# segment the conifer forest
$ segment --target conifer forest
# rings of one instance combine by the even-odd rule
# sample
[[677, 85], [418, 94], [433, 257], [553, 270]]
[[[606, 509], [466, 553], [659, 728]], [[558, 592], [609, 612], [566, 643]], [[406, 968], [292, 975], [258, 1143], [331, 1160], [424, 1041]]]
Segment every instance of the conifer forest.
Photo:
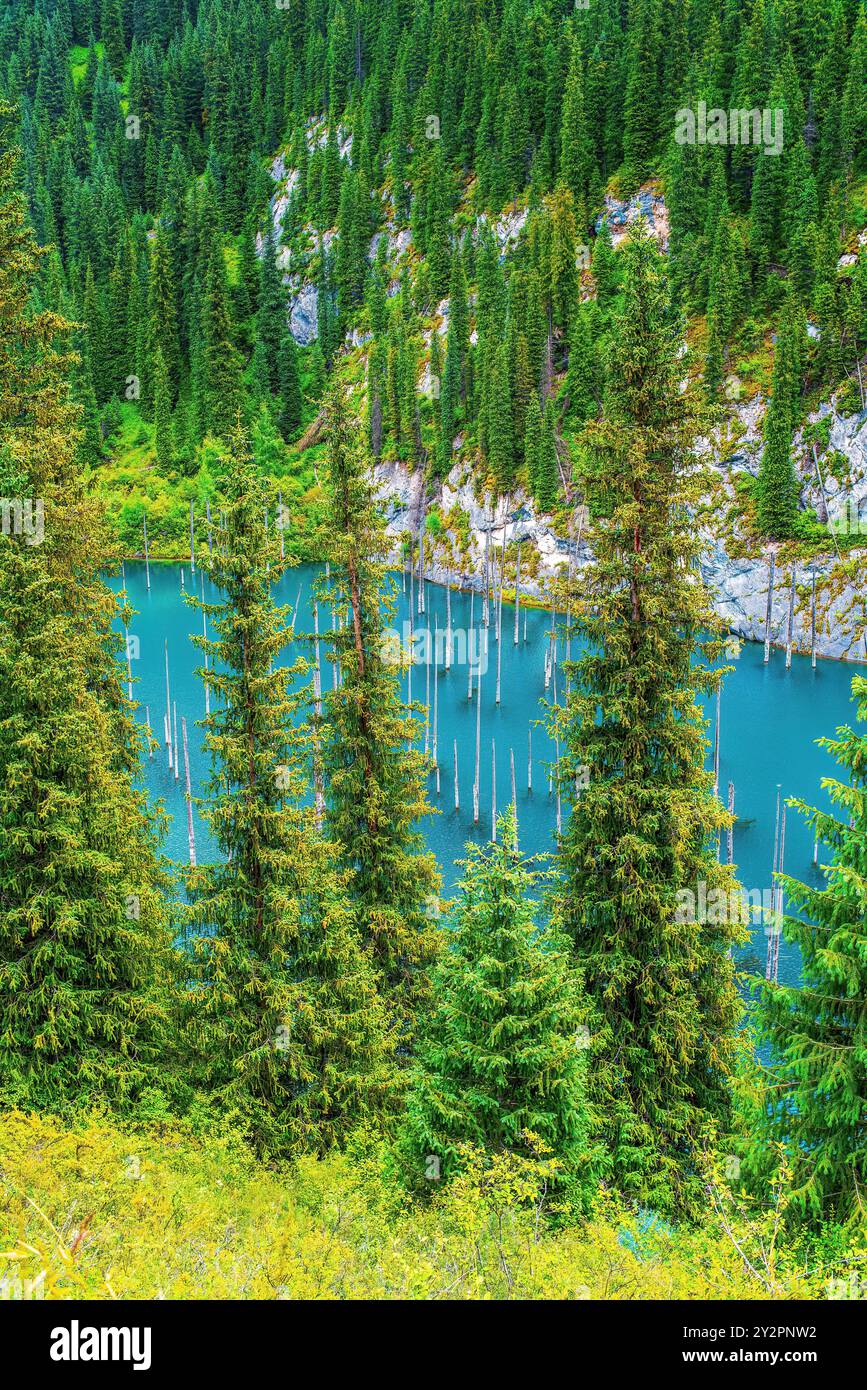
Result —
[[[779, 1327], [814, 1321], [803, 1305], [867, 1299], [867, 7], [864, 0], [0, 0], [0, 1294], [25, 1303], [179, 1302], [538, 1300], [682, 1304], [777, 1302]], [[53, 1343], [52, 1360], [88, 1359], [86, 1326]]]

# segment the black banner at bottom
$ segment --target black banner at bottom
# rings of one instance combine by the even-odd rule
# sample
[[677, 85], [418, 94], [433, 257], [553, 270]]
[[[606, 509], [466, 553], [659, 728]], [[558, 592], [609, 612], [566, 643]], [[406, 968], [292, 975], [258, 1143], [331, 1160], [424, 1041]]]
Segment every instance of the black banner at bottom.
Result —
[[[515, 1356], [535, 1360], [537, 1377], [552, 1356], [572, 1362], [576, 1375], [589, 1354], [598, 1372], [676, 1374], [699, 1383], [714, 1369], [763, 1368], [771, 1383], [793, 1372], [811, 1371], [822, 1379], [853, 1364], [863, 1335], [864, 1317], [858, 1301], [670, 1303], [575, 1301], [563, 1303], [473, 1305], [433, 1303], [160, 1302], [24, 1302], [0, 1304], [3, 1361], [58, 1382], [110, 1376], [216, 1375], [223, 1380], [235, 1374], [249, 1375], [264, 1365], [307, 1380], [317, 1360], [329, 1378], [393, 1371], [411, 1382], [481, 1368], [487, 1378], [501, 1366], [507, 1375], [522, 1374]], [[556, 1342], [529, 1340], [536, 1328]]]

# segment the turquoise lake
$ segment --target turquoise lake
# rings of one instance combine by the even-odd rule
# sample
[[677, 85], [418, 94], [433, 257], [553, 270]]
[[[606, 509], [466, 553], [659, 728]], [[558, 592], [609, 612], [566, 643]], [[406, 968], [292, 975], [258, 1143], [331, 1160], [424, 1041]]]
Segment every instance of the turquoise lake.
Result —
[[[520, 642], [514, 646], [514, 607], [503, 604], [500, 703], [495, 703], [497, 653], [492, 614], [487, 669], [482, 676], [480, 824], [473, 826], [473, 790], [476, 732], [475, 682], [472, 706], [468, 700], [468, 665], [439, 671], [437, 688], [440, 784], [438, 796], [433, 773], [429, 780], [430, 801], [436, 812], [422, 829], [442, 868], [445, 894], [454, 886], [466, 843], [491, 837], [492, 740], [496, 759], [497, 806], [500, 812], [511, 799], [510, 751], [514, 751], [519, 832], [522, 848], [530, 855], [553, 851], [556, 832], [556, 799], [548, 793], [548, 772], [555, 750], [539, 720], [544, 718], [545, 670], [551, 615], [534, 608], [520, 611]], [[782, 651], [773, 651], [766, 667], [761, 644], [744, 644], [723, 689], [720, 746], [720, 791], [724, 800], [729, 780], [735, 784], [737, 824], [734, 834], [734, 856], [741, 884], [748, 892], [771, 889], [777, 790], [825, 807], [829, 801], [819, 787], [822, 777], [836, 775], [836, 764], [815, 741], [855, 718], [850, 681], [859, 667], [821, 660], [814, 671], [808, 657], [795, 657], [788, 672]], [[166, 639], [172, 692], [179, 722], [186, 716], [193, 796], [201, 793], [210, 768], [203, 747], [204, 687], [193, 671], [202, 661], [188, 636], [201, 630], [201, 614], [184, 603], [179, 566], [151, 565], [149, 591], [143, 563], [125, 565], [128, 598], [136, 611], [129, 628], [133, 693], [142, 725], [147, 707], [161, 747], [144, 766], [147, 789], [172, 817], [166, 851], [171, 858], [186, 864], [188, 849], [183, 763], [178, 781], [169, 771], [163, 735]], [[312, 584], [321, 567], [305, 565], [289, 570], [274, 591], [277, 601], [298, 609], [298, 631], [312, 631]], [[817, 883], [811, 832], [795, 812], [788, 811], [784, 869], [793, 876]], [[414, 615], [415, 628], [446, 629], [446, 590], [426, 584], [425, 616]], [[452, 627], [467, 634], [470, 624], [470, 594], [451, 592]], [[766, 943], [760, 923], [756, 925], [751, 952], [742, 953], [740, 963], [764, 970]], [[193, 808], [198, 862], [212, 858], [215, 851], [200, 813]], [[396, 575], [396, 629], [403, 634], [410, 615], [409, 582], [404, 593], [400, 574]], [[779, 978], [797, 980], [798, 954], [783, 942], [780, 949]], [[426, 666], [417, 664], [412, 673], [412, 699], [425, 702]], [[453, 740], [458, 739], [460, 811], [454, 811]], [[183, 568], [186, 591], [202, 592], [202, 573]], [[528, 731], [532, 723], [533, 791], [527, 792]], [[287, 646], [285, 660], [312, 655], [309, 643]], [[333, 675], [323, 646], [323, 687], [329, 689]], [[219, 602], [217, 593], [205, 578], [205, 598]], [[479, 625], [481, 603], [476, 595], [473, 628]], [[562, 667], [557, 674], [560, 701], [565, 691]], [[424, 742], [424, 718], [418, 715], [419, 741]], [[322, 628], [331, 618], [320, 610]], [[430, 675], [432, 707], [434, 667]]]

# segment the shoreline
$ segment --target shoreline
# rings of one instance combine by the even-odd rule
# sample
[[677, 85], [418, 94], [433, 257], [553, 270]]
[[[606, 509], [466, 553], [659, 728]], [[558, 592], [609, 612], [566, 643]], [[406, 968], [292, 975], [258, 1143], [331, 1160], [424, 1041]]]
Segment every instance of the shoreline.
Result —
[[[442, 578], [434, 577], [426, 572], [425, 581], [443, 590], [448, 588], [457, 593], [482, 592], [483, 584], [479, 576], [462, 574], [455, 576], [458, 581], [447, 585]], [[853, 668], [867, 667], [867, 654], [857, 658], [834, 657], [816, 650], [816, 660]], [[169, 566], [185, 569], [190, 567], [189, 556], [175, 558], [150, 556], [148, 564], [155, 566]], [[541, 601], [536, 595], [522, 592], [520, 596], [521, 605], [537, 611], [549, 611], [550, 605]], [[729, 634], [742, 643], [757, 646], [763, 646], [763, 639], [746, 637], [730, 627]], [[514, 608], [515, 602], [515, 591], [503, 586], [503, 604]], [[145, 564], [144, 554], [123, 555], [120, 563]], [[793, 644], [793, 656], [810, 658], [810, 650], [803, 650]], [[324, 565], [328, 562], [324, 559], [297, 560], [297, 564]], [[786, 642], [770, 641], [771, 650], [785, 652]], [[395, 574], [409, 573], [409, 567], [392, 566], [390, 571]], [[563, 608], [554, 606], [558, 614], [565, 612]]]

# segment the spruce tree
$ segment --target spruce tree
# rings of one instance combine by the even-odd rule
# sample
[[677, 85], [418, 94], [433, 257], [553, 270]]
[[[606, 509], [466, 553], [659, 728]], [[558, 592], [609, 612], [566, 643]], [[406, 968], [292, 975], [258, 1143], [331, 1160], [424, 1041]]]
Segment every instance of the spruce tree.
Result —
[[242, 398], [241, 362], [234, 341], [222, 245], [218, 237], [207, 253], [202, 311], [198, 410], [202, 432], [225, 438], [235, 425]]
[[581, 485], [590, 511], [593, 558], [572, 601], [588, 650], [570, 666], [571, 690], [560, 726], [562, 790], [572, 809], [561, 842], [562, 889], [554, 896], [558, 919], [571, 938], [594, 1008], [591, 1098], [610, 1157], [610, 1174], [624, 1193], [663, 1211], [695, 1211], [701, 1203], [703, 1155], [730, 1119], [730, 1080], [739, 1049], [735, 1032], [740, 1010], [728, 948], [743, 935], [728, 909], [697, 922], [702, 891], [729, 893], [731, 871], [718, 865], [715, 842], [726, 820], [704, 768], [705, 726], [694, 693], [711, 691], [715, 678], [706, 664], [721, 654], [720, 626], [692, 573], [700, 548], [690, 510], [702, 492], [691, 450], [703, 421], [691, 394], [681, 392], [677, 321], [672, 314], [664, 264], [641, 223], [621, 252], [625, 276], [624, 313], [614, 326], [604, 418], [585, 427]]
[[432, 292], [436, 301], [448, 293], [451, 262], [450, 231], [450, 197], [448, 177], [444, 166], [442, 152], [437, 141], [432, 174], [429, 183], [427, 213], [424, 237]]
[[555, 324], [566, 328], [572, 319], [578, 299], [578, 278], [576, 266], [576, 252], [577, 232], [574, 203], [571, 193], [565, 186], [559, 185], [546, 201], [544, 230], [545, 240], [545, 274], [549, 311], [549, 341]]
[[173, 460], [172, 414], [170, 390], [164, 361], [161, 349], [157, 348], [153, 364], [154, 382], [154, 445], [159, 468], [163, 475], [171, 471]]
[[531, 896], [541, 876], [519, 851], [514, 808], [499, 819], [498, 843], [482, 847], [470, 845], [449, 927], [448, 946], [434, 974], [432, 1013], [421, 1029], [417, 1062], [412, 1069], [401, 1146], [413, 1185], [421, 1187], [432, 1180], [449, 1180], [461, 1167], [461, 1145], [471, 1145], [490, 1154], [514, 1153], [530, 1159], [539, 1156], [538, 1139], [559, 1166], [559, 1182], [577, 1188], [589, 1178], [591, 1155], [585, 1091], [585, 1064], [589, 1037], [579, 981], [570, 960], [569, 943], [537, 923], [538, 905]]
[[466, 360], [470, 344], [469, 313], [466, 282], [463, 260], [460, 250], [456, 249], [452, 262], [449, 298], [447, 347], [455, 356], [458, 375], [459, 393], [462, 402], [466, 396]]
[[532, 495], [538, 498], [539, 476], [543, 443], [543, 419], [537, 392], [533, 392], [528, 405], [524, 444], [524, 458], [528, 485]]
[[631, 188], [640, 184], [649, 174], [660, 133], [661, 115], [660, 93], [661, 89], [659, 0], [636, 0], [630, 13], [629, 52], [627, 58], [627, 74], [623, 120], [623, 142], [626, 178]]
[[708, 334], [704, 370], [704, 382], [708, 397], [711, 402], [718, 399], [724, 381], [724, 349], [720, 335], [716, 316], [710, 316], [708, 323]]
[[277, 418], [278, 427], [285, 441], [289, 442], [295, 437], [302, 421], [303, 403], [295, 340], [287, 327], [281, 339], [279, 357], [279, 408]]
[[148, 807], [141, 783], [139, 736], [120, 679], [117, 602], [101, 578], [114, 555], [100, 504], [85, 493], [76, 466], [79, 408], [69, 400], [67, 382], [76, 360], [66, 349], [72, 327], [51, 309], [33, 313], [29, 305], [40, 256], [17, 189], [16, 158], [7, 136], [12, 113], [0, 107], [0, 302], [4, 347], [0, 360], [0, 496], [21, 501], [21, 522], [0, 537], [0, 1007], [0, 1087], [4, 1104], [58, 1109], [98, 1102], [130, 1105], [148, 1088], [168, 1083], [170, 1072], [169, 990], [172, 983], [172, 958], [159, 850], [163, 819]]
[[831, 856], [823, 868], [824, 886], [806, 885], [786, 876], [780, 881], [786, 900], [804, 915], [784, 917], [785, 938], [800, 949], [803, 979], [797, 986], [761, 981], [755, 1016], [760, 1037], [773, 1049], [752, 1161], [759, 1170], [767, 1167], [767, 1142], [783, 1144], [792, 1170], [792, 1198], [798, 1215], [814, 1222], [863, 1223], [867, 1149], [867, 819], [867, 680], [856, 676], [853, 686], [861, 728], [838, 728], [836, 738], [819, 740], [845, 772], [845, 781], [827, 777], [822, 784], [838, 813], [821, 811], [798, 801], [793, 803], [810, 823], [818, 843]]
[[508, 344], [504, 340], [497, 349], [493, 362], [488, 407], [487, 432], [487, 452], [489, 464], [500, 493], [507, 493], [513, 488], [515, 467], [515, 440], [510, 378]]
[[440, 389], [439, 443], [437, 469], [439, 476], [444, 477], [448, 474], [452, 464], [453, 443], [455, 434], [457, 411], [460, 394], [460, 359], [455, 335], [450, 332], [448, 337], [445, 364]]
[[848, 165], [854, 163], [867, 145], [864, 128], [864, 113], [867, 100], [867, 7], [861, 3], [851, 42], [848, 74], [843, 94], [841, 118], [841, 140], [843, 153]]
[[115, 78], [120, 81], [123, 77], [127, 57], [125, 44], [122, 9], [120, 0], [101, 0], [100, 13], [100, 34], [105, 47], [105, 52]]
[[544, 512], [552, 511], [556, 506], [560, 495], [560, 477], [557, 456], [556, 437], [553, 402], [549, 400], [546, 404], [543, 420], [536, 474], [535, 496], [540, 508]]
[[584, 79], [577, 43], [573, 50], [563, 101], [563, 113], [560, 137], [561, 142], [560, 177], [572, 193], [576, 209], [582, 210], [584, 215], [579, 217], [579, 231], [586, 220], [586, 209], [593, 164], [593, 153], [585, 108]]
[[617, 269], [610, 227], [606, 219], [602, 224], [594, 243], [591, 267], [596, 289], [596, 300], [600, 310], [607, 310], [617, 290]]
[[93, 389], [98, 404], [103, 407], [121, 384], [113, 380], [109, 362], [109, 343], [102, 296], [97, 286], [91, 263], [87, 264], [82, 317], [87, 327], [87, 344], [86, 359], [90, 369]]
[[221, 594], [221, 602], [189, 601], [207, 611], [212, 636], [193, 639], [209, 658], [199, 673], [211, 689], [212, 708], [204, 723], [213, 769], [203, 809], [222, 857], [220, 862], [189, 870], [190, 918], [197, 932], [193, 945], [199, 989], [191, 996], [189, 1035], [194, 1049], [196, 1078], [224, 1108], [237, 1115], [260, 1152], [274, 1156], [302, 1150], [322, 1151], [343, 1139], [353, 1125], [375, 1114], [391, 1095], [387, 1028], [373, 967], [362, 947], [348, 904], [346, 875], [335, 868], [336, 850], [322, 835], [309, 795], [311, 736], [302, 718], [311, 696], [303, 665], [287, 668], [277, 664], [287, 641], [287, 609], [276, 607], [270, 589], [284, 569], [273, 531], [266, 530], [267, 491], [241, 427], [229, 436], [225, 492], [225, 518], [212, 555], [204, 554], [201, 562]]
[[258, 308], [256, 325], [257, 351], [260, 355], [265, 387], [276, 396], [280, 389], [280, 353], [286, 325], [286, 298], [277, 262], [273, 220], [269, 214], [262, 243]]
[[429, 988], [428, 970], [439, 945], [436, 914], [439, 879], [433, 854], [424, 852], [417, 822], [430, 812], [425, 789], [426, 761], [412, 744], [416, 730], [410, 711], [400, 698], [397, 669], [382, 638], [393, 611], [393, 599], [385, 592], [387, 543], [384, 522], [369, 479], [366, 459], [338, 381], [333, 381], [327, 399], [327, 501], [331, 540], [331, 590], [321, 597], [334, 603], [341, 625], [330, 641], [340, 675], [338, 688], [325, 695], [322, 725], [322, 749], [328, 833], [338, 847], [340, 865], [352, 873], [351, 892], [360, 928], [384, 980], [387, 996], [406, 1043]]
[[[181, 372], [181, 359], [177, 319], [177, 295], [168, 242], [158, 227], [151, 243], [148, 283], [148, 311], [147, 338], [151, 372], [155, 370], [156, 352], [161, 354], [172, 401], [176, 398], [180, 386]], [[152, 405], [155, 397], [155, 385], [149, 380], [146, 384], [146, 397]]]
[[567, 380], [567, 390], [570, 416], [581, 422], [599, 410], [603, 393], [604, 369], [602, 357], [602, 318], [598, 305], [591, 301], [579, 306], [570, 333], [570, 349]]

